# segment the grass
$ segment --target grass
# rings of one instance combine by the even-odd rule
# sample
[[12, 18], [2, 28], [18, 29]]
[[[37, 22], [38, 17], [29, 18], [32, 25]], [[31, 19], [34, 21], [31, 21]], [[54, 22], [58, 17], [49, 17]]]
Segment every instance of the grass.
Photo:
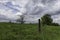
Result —
[[41, 26], [42, 30], [39, 34], [38, 29], [38, 25], [36, 24], [20, 24], [8, 23], [0, 23], [0, 40], [60, 40], [60, 26], [46, 26], [42, 27]]
[[46, 26], [43, 33], [44, 33], [44, 39], [47, 40], [60, 40], [60, 27], [58, 26]]

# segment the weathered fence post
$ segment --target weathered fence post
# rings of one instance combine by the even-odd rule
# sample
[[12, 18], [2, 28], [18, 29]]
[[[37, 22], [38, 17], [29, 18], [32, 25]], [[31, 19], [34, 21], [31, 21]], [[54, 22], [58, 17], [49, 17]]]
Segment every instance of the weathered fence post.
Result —
[[41, 32], [41, 23], [39, 18], [38, 21], [38, 31]]

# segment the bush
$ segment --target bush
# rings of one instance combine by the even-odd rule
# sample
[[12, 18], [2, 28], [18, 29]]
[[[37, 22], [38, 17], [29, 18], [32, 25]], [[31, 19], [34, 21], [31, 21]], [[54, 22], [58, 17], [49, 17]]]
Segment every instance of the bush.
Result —
[[59, 24], [57, 23], [52, 23], [53, 26], [59, 26]]

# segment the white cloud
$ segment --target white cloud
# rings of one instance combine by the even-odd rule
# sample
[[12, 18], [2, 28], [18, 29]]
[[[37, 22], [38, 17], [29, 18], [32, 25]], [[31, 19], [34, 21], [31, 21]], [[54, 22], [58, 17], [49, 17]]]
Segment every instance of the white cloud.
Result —
[[3, 15], [7, 17], [7, 19], [14, 19], [12, 20], [17, 19], [17, 15], [13, 14], [14, 13], [10, 11], [12, 10], [8, 10], [6, 13], [6, 11], [1, 9], [0, 11], [0, 15]]
[[54, 21], [52, 22], [59, 23], [60, 25], [60, 14], [58, 15], [56, 15], [52, 16], [52, 17]]
[[[26, 13], [26, 14], [33, 14], [33, 13], [35, 14], [34, 12], [37, 12], [38, 11], [39, 13], [36, 14], [37, 16], [33, 16], [34, 15], [30, 16], [29, 15], [25, 17], [28, 17], [27, 20], [31, 20], [32, 19], [32, 20], [35, 20], [35, 23], [39, 17], [40, 18], [42, 14], [42, 15], [46, 13], [49, 13], [52, 14], [52, 13], [55, 13], [55, 12], [60, 10], [60, 0], [54, 0], [53, 1], [51, 0], [51, 1], [50, 0], [44, 0], [45, 1], [46, 1], [44, 5], [41, 1], [43, 1], [43, 0], [40, 1], [40, 0], [0, 0], [0, 4], [2, 2], [2, 3], [5, 3], [9, 1], [12, 2], [13, 5], [19, 5], [20, 6], [20, 8], [19, 7], [16, 7], [14, 6], [14, 8], [18, 9], [20, 12], [17, 12], [17, 13], [12, 12], [12, 10], [10, 9], [6, 11], [5, 9], [2, 10], [1, 8], [0, 13], [1, 15], [5, 15], [7, 18], [9, 18], [9, 19], [17, 19], [18, 17], [17, 15], [21, 15]], [[57, 16], [57, 18], [55, 18], [55, 16], [53, 18], [54, 19], [54, 22], [58, 22], [58, 20], [60, 20], [60, 18], [59, 17], [60, 15], [59, 16]], [[40, 10], [42, 10], [42, 12]], [[32, 17], [34, 17], [33, 19]], [[40, 15], [38, 16], [38, 15]], [[50, 1], [50, 2], [49, 1]]]
[[30, 0], [12, 0], [16, 3], [15, 4], [21, 5], [19, 6], [25, 7], [25, 6], [28, 2]]

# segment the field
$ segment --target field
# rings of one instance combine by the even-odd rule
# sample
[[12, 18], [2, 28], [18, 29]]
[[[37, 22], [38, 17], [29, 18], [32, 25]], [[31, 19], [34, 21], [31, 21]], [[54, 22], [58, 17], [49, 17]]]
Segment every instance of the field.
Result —
[[41, 30], [43, 31], [39, 32], [38, 31], [38, 25], [36, 24], [21, 24], [9, 23], [0, 23], [0, 40], [60, 40], [60, 26], [45, 26], [43, 27], [42, 25]]

